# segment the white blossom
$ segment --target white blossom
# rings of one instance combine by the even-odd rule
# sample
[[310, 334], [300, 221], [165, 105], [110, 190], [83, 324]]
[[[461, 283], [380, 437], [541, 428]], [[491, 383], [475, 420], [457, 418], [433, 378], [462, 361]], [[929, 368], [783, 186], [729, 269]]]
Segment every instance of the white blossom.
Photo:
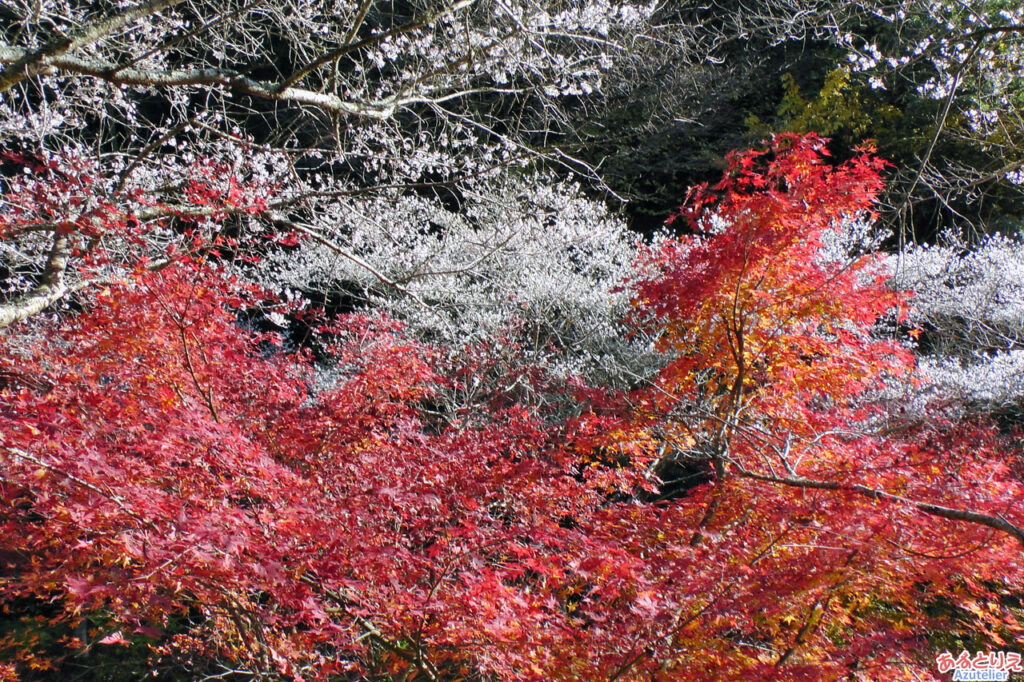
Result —
[[972, 247], [955, 239], [938, 246], [919, 246], [908, 249], [899, 260], [895, 281], [897, 287], [909, 289], [912, 293], [910, 320], [922, 329], [926, 343], [921, 364], [922, 371], [933, 383], [949, 393], [975, 403], [997, 406], [1018, 402], [1024, 397], [1024, 244], [1016, 237], [993, 236]]
[[546, 176], [506, 174], [464, 187], [465, 211], [454, 212], [421, 197], [396, 194], [376, 199], [371, 206], [364, 202], [336, 205], [327, 219], [336, 221], [331, 238], [356, 260], [308, 239], [297, 251], [276, 256], [262, 266], [265, 281], [302, 290], [319, 289], [356, 295], [363, 307], [382, 311], [406, 323], [414, 335], [455, 352], [474, 344], [487, 344], [507, 334], [520, 345], [521, 360], [539, 363], [557, 376], [583, 375], [591, 379], [620, 384], [633, 382], [658, 362], [647, 339], [629, 339], [622, 321], [630, 306], [630, 292], [626, 289], [639, 240], [600, 203], [583, 197], [578, 187]]

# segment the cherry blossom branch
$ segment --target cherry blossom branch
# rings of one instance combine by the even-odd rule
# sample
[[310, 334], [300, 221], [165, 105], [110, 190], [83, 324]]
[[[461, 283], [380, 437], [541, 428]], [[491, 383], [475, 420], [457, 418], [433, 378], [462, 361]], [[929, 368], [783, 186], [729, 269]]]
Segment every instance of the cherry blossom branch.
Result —
[[[0, 93], [9, 89], [27, 77], [31, 77], [45, 72], [51, 67], [53, 60], [58, 60], [67, 53], [75, 49], [97, 42], [127, 24], [183, 2], [183, 0], [152, 0], [147, 3], [133, 7], [88, 26], [69, 37], [63, 37], [34, 50], [22, 50], [19, 56], [9, 61], [2, 56], [6, 53], [0, 47], [0, 62], [7, 62], [7, 66], [0, 73]], [[12, 54], [8, 49], [7, 54]]]
[[54, 238], [39, 285], [16, 300], [0, 305], [0, 329], [10, 326], [44, 310], [69, 294], [86, 285], [80, 284], [69, 287], [65, 280], [65, 272], [73, 251], [73, 245], [69, 235], [57, 233]]
[[375, 35], [364, 40], [353, 43], [351, 41], [366, 13], [368, 6], [364, 5], [356, 19], [356, 22], [350, 30], [348, 40], [340, 47], [324, 54], [283, 81], [279, 87], [283, 90], [290, 88], [297, 82], [317, 69], [352, 52], [378, 43], [389, 38], [395, 37], [424, 27], [448, 15], [452, 14], [473, 4], [477, 0], [460, 0], [445, 9], [413, 21], [396, 29]]
[[[193, 86], [220, 87], [262, 99], [293, 102], [318, 108], [333, 113], [382, 120], [390, 118], [396, 110], [411, 103], [423, 101], [423, 97], [401, 98], [389, 98], [376, 102], [363, 102], [346, 100], [336, 95], [295, 87], [283, 87], [280, 83], [265, 82], [250, 78], [235, 70], [218, 68], [180, 69], [161, 70], [153, 69], [126, 68], [104, 60], [61, 54], [52, 56], [40, 55], [34, 58], [37, 64], [33, 74], [60, 71], [89, 76], [115, 84], [160, 87]], [[0, 63], [16, 65], [29, 56], [32, 51], [0, 44]]]

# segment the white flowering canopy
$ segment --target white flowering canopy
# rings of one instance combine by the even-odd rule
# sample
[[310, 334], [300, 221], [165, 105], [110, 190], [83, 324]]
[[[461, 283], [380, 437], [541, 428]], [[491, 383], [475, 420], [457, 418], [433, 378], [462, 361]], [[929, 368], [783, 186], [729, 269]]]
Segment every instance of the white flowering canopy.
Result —
[[467, 346], [503, 339], [518, 346], [514, 354], [561, 377], [580, 374], [603, 383], [626, 385], [642, 377], [658, 363], [647, 339], [629, 337], [622, 323], [631, 303], [628, 285], [640, 240], [601, 203], [584, 197], [577, 186], [534, 174], [507, 174], [464, 187], [465, 211], [454, 212], [420, 196], [399, 193], [377, 197], [374, 203], [341, 201], [330, 206], [331, 240], [307, 240], [296, 251], [279, 254], [261, 264], [264, 282], [307, 292], [311, 288], [356, 298], [360, 307], [382, 311], [406, 324], [414, 335], [456, 353]]
[[983, 407], [997, 409], [1019, 406], [1024, 398], [1024, 243], [1016, 237], [993, 236], [970, 248], [954, 239], [945, 245], [912, 247], [903, 254], [896, 273], [896, 285], [912, 291], [911, 320], [924, 329], [926, 342], [920, 368], [938, 390]]

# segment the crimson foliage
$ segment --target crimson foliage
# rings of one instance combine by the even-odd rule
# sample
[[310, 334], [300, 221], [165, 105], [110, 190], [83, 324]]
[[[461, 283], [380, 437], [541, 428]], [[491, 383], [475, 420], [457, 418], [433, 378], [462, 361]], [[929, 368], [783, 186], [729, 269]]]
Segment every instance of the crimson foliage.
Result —
[[[450, 372], [387, 320], [357, 315], [318, 325], [338, 380], [314, 393], [316, 366], [309, 356], [239, 324], [239, 311], [268, 299], [212, 259], [182, 256], [156, 266], [146, 261], [86, 296], [82, 313], [9, 330], [0, 339], [0, 522], [3, 674], [29, 677], [113, 657], [127, 674], [279, 676], [296, 679], [787, 679], [932, 676], [933, 650], [969, 630], [973, 643], [999, 647], [1021, 632], [1009, 592], [1019, 583], [1021, 473], [1006, 436], [990, 425], [950, 423], [935, 410], [910, 422], [892, 409], [882, 390], [914, 373], [909, 354], [872, 334], [874, 323], [900, 299], [885, 288], [870, 258], [834, 264], [817, 258], [822, 234], [855, 213], [869, 210], [881, 167], [867, 153], [844, 166], [829, 164], [818, 137], [781, 138], [771, 151], [736, 154], [722, 182], [686, 209], [707, 234], [670, 242], [649, 255], [637, 317], [661, 330], [664, 347], [679, 356], [651, 385], [626, 396], [580, 387], [575, 418], [507, 402], [437, 420], [428, 409], [437, 391], [473, 381], [473, 366]], [[673, 457], [706, 469], [706, 481], [677, 499], [654, 502], [652, 468]]]

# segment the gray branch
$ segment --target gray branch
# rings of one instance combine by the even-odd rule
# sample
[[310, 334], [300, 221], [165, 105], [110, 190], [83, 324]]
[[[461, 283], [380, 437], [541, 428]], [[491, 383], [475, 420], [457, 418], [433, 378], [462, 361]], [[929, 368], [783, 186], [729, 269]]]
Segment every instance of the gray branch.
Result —
[[[158, 87], [191, 86], [221, 87], [258, 98], [292, 102], [316, 107], [331, 113], [383, 120], [391, 117], [396, 110], [414, 103], [437, 103], [470, 94], [476, 90], [466, 90], [437, 97], [415, 96], [386, 98], [376, 102], [349, 101], [333, 94], [295, 87], [283, 87], [280, 83], [258, 81], [233, 70], [217, 68], [159, 70], [121, 67], [106, 61], [63, 54], [38, 57], [34, 69], [35, 74], [50, 74], [61, 71], [94, 77], [114, 84]], [[31, 51], [0, 44], [0, 64], [14, 65], [24, 60]]]
[[69, 235], [59, 234], [55, 235], [39, 285], [16, 300], [0, 305], [0, 329], [22, 321], [46, 309], [77, 288], [68, 286], [65, 280], [65, 272], [72, 253], [72, 244]]
[[22, 50], [20, 55], [12, 61], [0, 60], [8, 64], [0, 73], [0, 93], [9, 89], [27, 77], [31, 77], [47, 71], [51, 66], [51, 62], [73, 50], [100, 40], [129, 23], [181, 3], [184, 0], [152, 0], [146, 3], [107, 17], [76, 32], [70, 36], [53, 41], [34, 50]]

